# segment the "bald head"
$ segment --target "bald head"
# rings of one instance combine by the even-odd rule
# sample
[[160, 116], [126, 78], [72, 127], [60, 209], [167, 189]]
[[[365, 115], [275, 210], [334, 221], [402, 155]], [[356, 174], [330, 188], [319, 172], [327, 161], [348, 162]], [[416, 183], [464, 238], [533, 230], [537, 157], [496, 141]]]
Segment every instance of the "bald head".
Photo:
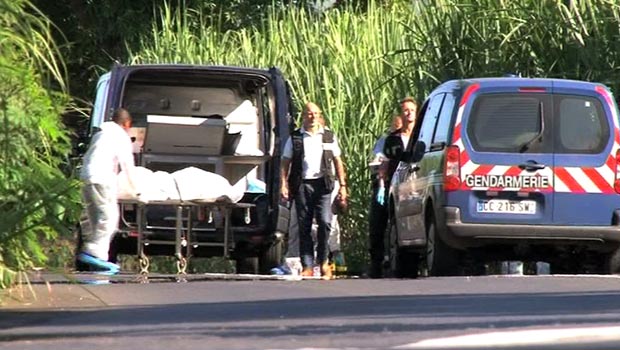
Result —
[[318, 105], [312, 102], [307, 102], [304, 107], [303, 112], [303, 121], [304, 129], [309, 130], [314, 130], [319, 128], [323, 123], [322, 112]]
[[122, 127], [126, 129], [130, 128], [132, 123], [132, 118], [130, 114], [126, 109], [122, 108], [117, 108], [119, 109], [115, 110], [112, 116], [112, 121], [116, 123]]
[[307, 102], [304, 107], [304, 112], [312, 111], [315, 112], [321, 112], [321, 110], [317, 104], [313, 102]]

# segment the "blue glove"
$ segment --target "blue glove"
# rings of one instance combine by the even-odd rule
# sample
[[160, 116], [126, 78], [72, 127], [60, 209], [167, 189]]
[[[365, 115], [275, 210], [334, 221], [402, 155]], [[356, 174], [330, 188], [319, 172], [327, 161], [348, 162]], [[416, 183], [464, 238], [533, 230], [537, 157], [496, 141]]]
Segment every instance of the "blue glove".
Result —
[[385, 189], [384, 187], [380, 187], [377, 193], [376, 199], [379, 204], [383, 205], [385, 202]]

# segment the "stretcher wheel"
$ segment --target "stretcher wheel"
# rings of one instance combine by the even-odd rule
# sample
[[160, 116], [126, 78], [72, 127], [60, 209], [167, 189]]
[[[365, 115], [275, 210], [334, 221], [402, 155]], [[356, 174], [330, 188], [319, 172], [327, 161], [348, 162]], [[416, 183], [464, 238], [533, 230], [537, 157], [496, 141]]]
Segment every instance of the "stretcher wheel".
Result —
[[142, 255], [139, 259], [140, 273], [144, 275], [148, 274], [149, 266], [150, 266], [150, 262], [147, 256], [146, 255]]
[[177, 274], [186, 274], [187, 267], [188, 265], [187, 260], [185, 257], [181, 257], [181, 258], [177, 260]]

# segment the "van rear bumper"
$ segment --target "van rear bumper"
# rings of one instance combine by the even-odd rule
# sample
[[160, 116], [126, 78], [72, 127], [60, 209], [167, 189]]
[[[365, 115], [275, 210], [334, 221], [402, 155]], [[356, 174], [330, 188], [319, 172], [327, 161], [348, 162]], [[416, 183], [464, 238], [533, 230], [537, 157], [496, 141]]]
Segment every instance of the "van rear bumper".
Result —
[[584, 245], [594, 244], [595, 245], [606, 244], [617, 246], [620, 242], [620, 225], [598, 226], [565, 226], [543, 225], [503, 224], [469, 223], [462, 223], [460, 209], [455, 207], [445, 207], [445, 213], [446, 233], [448, 237], [443, 237], [446, 242], [458, 248], [465, 248], [476, 247], [494, 243], [512, 244], [525, 241], [531, 244], [560, 244], [565, 243], [569, 244]]

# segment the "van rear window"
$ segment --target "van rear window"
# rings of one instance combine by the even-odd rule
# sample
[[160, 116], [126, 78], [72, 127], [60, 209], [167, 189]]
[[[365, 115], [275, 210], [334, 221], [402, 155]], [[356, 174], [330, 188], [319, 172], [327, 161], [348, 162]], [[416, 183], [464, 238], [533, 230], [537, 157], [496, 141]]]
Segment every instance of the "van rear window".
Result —
[[490, 94], [479, 97], [475, 102], [468, 123], [468, 132], [469, 138], [475, 150], [485, 152], [521, 152], [534, 149], [541, 149], [541, 141], [544, 145], [544, 136], [541, 140], [536, 140], [545, 126], [541, 121], [544, 117], [543, 102], [544, 95], [506, 94]]
[[609, 126], [602, 105], [599, 100], [593, 98], [580, 96], [557, 96], [555, 100], [556, 112], [556, 144], [555, 153], [582, 153], [586, 154], [599, 153], [604, 149], [607, 144], [609, 137]]
[[474, 150], [480, 152], [537, 153], [598, 154], [606, 147], [609, 137], [609, 125], [601, 102], [594, 97], [572, 95], [524, 94], [487, 94], [476, 99], [467, 123], [467, 133]]

